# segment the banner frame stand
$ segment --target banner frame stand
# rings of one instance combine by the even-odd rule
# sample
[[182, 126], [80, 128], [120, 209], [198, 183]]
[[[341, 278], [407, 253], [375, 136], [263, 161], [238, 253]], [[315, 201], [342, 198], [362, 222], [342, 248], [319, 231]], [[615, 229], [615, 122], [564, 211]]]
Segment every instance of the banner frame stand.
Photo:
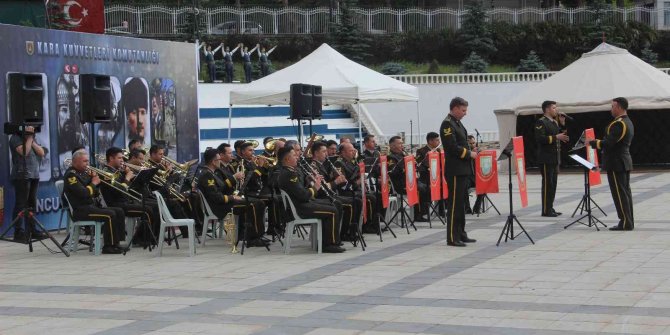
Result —
[[[513, 149], [512, 143], [513, 139], [510, 139], [509, 143], [502, 152], [498, 160], [508, 160], [508, 181], [509, 205], [510, 211], [496, 244], [498, 247], [504, 234], [505, 236], [505, 244], [508, 240], [513, 240], [523, 233], [528, 237], [532, 244], [535, 244], [533, 240], [519, 221], [513, 210], [513, 196], [512, 173], [512, 157]], [[514, 223], [516, 223], [522, 231], [516, 235], [514, 233]]]

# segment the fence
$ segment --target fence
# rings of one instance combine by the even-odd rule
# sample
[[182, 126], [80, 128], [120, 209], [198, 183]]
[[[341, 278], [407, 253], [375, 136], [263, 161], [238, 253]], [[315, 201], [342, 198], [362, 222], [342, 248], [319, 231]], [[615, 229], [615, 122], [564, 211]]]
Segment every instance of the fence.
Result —
[[[184, 32], [184, 26], [188, 24], [190, 15], [197, 13], [205, 25], [206, 35], [242, 34], [280, 35], [287, 34], [320, 34], [327, 33], [331, 22], [338, 20], [339, 10], [325, 7], [311, 9], [301, 8], [241, 8], [227, 7], [205, 8], [182, 7], [176, 8], [158, 6], [138, 7], [122, 5], [112, 5], [105, 9], [106, 27], [107, 33], [123, 33], [140, 35], [161, 36], [179, 35]], [[372, 34], [387, 34], [413, 31], [420, 32], [460, 28], [461, 20], [467, 11], [456, 9], [445, 8], [429, 9], [392, 9], [388, 8], [370, 9], [353, 8], [352, 11], [354, 19], [362, 31]], [[490, 20], [522, 24], [551, 21], [566, 24], [577, 24], [591, 22], [597, 17], [596, 11], [586, 8], [522, 8], [518, 9], [506, 8], [496, 8], [487, 11]], [[639, 7], [607, 9], [602, 17], [609, 22], [628, 21], [632, 20], [645, 23], [656, 29], [670, 29], [670, 22], [664, 22], [666, 17], [670, 17], [670, 8], [662, 9]]]

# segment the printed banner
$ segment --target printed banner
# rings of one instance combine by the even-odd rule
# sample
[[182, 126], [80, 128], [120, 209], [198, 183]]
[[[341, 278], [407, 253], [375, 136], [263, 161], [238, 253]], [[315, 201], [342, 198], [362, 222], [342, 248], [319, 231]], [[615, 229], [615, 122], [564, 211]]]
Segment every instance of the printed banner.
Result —
[[387, 156], [382, 154], [379, 158], [380, 164], [380, 178], [381, 190], [382, 202], [383, 208], [388, 208], [389, 204], [389, 194], [390, 196], [389, 187], [388, 169]]
[[442, 199], [440, 189], [441, 186], [439, 177], [441, 173], [441, 164], [439, 164], [439, 155], [437, 151], [428, 153], [427, 161], [429, 165], [429, 170], [430, 176], [429, 181], [430, 183], [431, 201], [438, 201]]
[[440, 154], [440, 164], [439, 169], [440, 167], [440, 173], [442, 177], [442, 199], [447, 199], [449, 194], [448, 187], [444, 173], [443, 165], [446, 163], [445, 160], [445, 155], [443, 151], [441, 151]]
[[360, 185], [362, 196], [362, 209], [363, 223], [364, 225], [367, 221], [367, 205], [365, 181], [366, 180], [365, 175], [365, 163], [361, 161], [358, 165], [359, 167], [360, 181]]
[[[595, 138], [594, 128], [590, 128], [585, 130], [585, 136], [587, 160], [595, 166], [599, 167], [598, 157], [597, 156], [596, 149], [590, 146], [589, 142], [596, 139]], [[589, 171], [589, 182], [591, 186], [600, 185], [601, 183], [601, 175], [599, 169]]]
[[406, 192], [408, 205], [412, 206], [419, 203], [418, 195], [418, 188], [415, 160], [415, 156], [408, 155], [404, 157], [405, 174]]
[[498, 193], [499, 191], [496, 154], [496, 150], [485, 150], [479, 152], [478, 158], [475, 160], [476, 180], [476, 194]]
[[[61, 24], [73, 31], [103, 34], [105, 29], [104, 1], [96, 0], [57, 0], [58, 5], [51, 14], [51, 18]], [[128, 25], [126, 20], [125, 29]]]
[[514, 158], [515, 159], [516, 171], [518, 181], [518, 185], [519, 192], [521, 199], [522, 209], [528, 206], [527, 186], [526, 181], [525, 164], [524, 145], [522, 136], [518, 136], [513, 138]]

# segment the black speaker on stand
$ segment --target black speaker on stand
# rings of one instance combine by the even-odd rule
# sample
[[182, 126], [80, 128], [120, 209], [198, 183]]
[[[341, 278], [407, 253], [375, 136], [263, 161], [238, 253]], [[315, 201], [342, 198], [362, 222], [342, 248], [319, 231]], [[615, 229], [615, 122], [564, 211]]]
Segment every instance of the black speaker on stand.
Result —
[[297, 120], [307, 119], [311, 118], [312, 104], [312, 85], [306, 84], [291, 84], [290, 89], [290, 119]]
[[88, 74], [82, 74], [80, 77], [80, 116], [81, 123], [100, 123], [109, 122], [112, 117], [111, 113], [113, 104], [112, 99], [112, 90], [110, 80], [110, 76], [106, 75]]
[[313, 87], [312, 85], [312, 93], [311, 106], [312, 104], [311, 117], [313, 119], [321, 119], [322, 117], [322, 86], [318, 86], [314, 85]]
[[9, 99], [9, 104], [11, 124], [19, 126], [41, 126], [43, 122], [44, 109], [43, 105], [44, 91], [43, 83], [41, 74], [8, 73]]

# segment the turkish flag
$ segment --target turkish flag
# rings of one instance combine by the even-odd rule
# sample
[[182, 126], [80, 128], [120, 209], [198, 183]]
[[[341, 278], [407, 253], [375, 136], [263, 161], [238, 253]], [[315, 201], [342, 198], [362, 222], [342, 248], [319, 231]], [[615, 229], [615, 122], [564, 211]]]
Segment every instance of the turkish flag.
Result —
[[387, 156], [382, 154], [379, 158], [380, 164], [380, 178], [381, 190], [382, 202], [383, 208], [388, 208], [389, 204], [389, 186], [388, 169]]
[[449, 195], [448, 187], [444, 173], [443, 164], [445, 164], [445, 155], [443, 151], [441, 151], [440, 154], [440, 167], [439, 165], [440, 170], [440, 174], [442, 177], [442, 199], [448, 199], [448, 193]]
[[514, 156], [515, 162], [512, 163], [515, 164], [519, 188], [519, 192], [521, 199], [522, 209], [528, 206], [527, 186], [526, 181], [525, 160], [524, 149], [523, 136], [518, 136], [513, 138], [513, 144]]
[[[599, 168], [598, 156], [597, 158], [596, 149], [590, 146], [589, 142], [595, 139], [594, 128], [590, 128], [585, 130], [585, 136], [587, 160], [595, 166]], [[589, 182], [591, 186], [600, 185], [601, 183], [601, 178], [600, 171], [597, 169], [589, 171]]]
[[406, 189], [407, 200], [409, 207], [419, 203], [418, 195], [418, 191], [416, 173], [415, 156], [408, 155], [404, 157]]
[[360, 185], [362, 196], [362, 209], [363, 223], [365, 224], [367, 221], [367, 206], [365, 182], [365, 165], [362, 161], [359, 163]]
[[485, 150], [480, 152], [475, 162], [476, 178], [476, 194], [499, 193], [497, 167], [496, 154], [496, 150]]
[[105, 28], [104, 1], [100, 0], [56, 0], [62, 12], [62, 17], [59, 18], [62, 24], [66, 25], [73, 31], [104, 34]]
[[442, 199], [440, 189], [441, 185], [439, 176], [441, 175], [441, 164], [438, 163], [440, 158], [438, 152], [429, 152], [428, 155], [427, 161], [429, 165], [429, 170], [430, 176], [429, 181], [430, 183], [431, 201], [438, 201]]

